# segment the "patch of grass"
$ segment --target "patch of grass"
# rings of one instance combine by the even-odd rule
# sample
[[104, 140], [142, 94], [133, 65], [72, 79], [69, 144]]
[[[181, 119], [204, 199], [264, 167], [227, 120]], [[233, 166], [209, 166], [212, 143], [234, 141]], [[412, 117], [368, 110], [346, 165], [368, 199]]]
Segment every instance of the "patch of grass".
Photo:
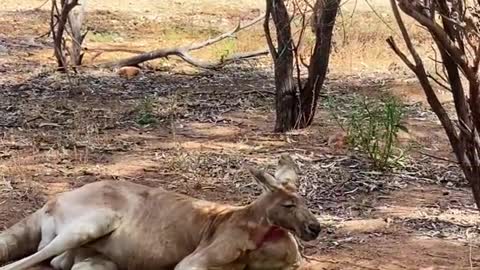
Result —
[[154, 111], [155, 106], [154, 105], [154, 101], [152, 97], [148, 96], [146, 96], [137, 107], [137, 116], [136, 120], [137, 124], [144, 126], [155, 124], [157, 121]]
[[160, 41], [171, 44], [175, 44], [179, 45], [191, 42], [198, 42], [211, 37], [221, 34], [222, 32], [217, 29], [213, 27], [202, 26], [194, 25], [190, 25], [190, 23], [183, 21], [172, 21], [167, 24], [163, 24], [159, 25], [157, 24], [151, 23], [149, 31], [153, 32], [148, 34], [154, 34]]
[[235, 38], [228, 38], [222, 42], [217, 45], [216, 52], [216, 57], [221, 61], [222, 61], [226, 58], [230, 57], [237, 49], [237, 43]]
[[101, 43], [110, 43], [119, 42], [123, 41], [123, 39], [120, 34], [121, 33], [115, 32], [106, 31], [104, 32], [94, 32], [90, 34], [89, 35], [89, 41]]
[[[384, 101], [374, 100], [368, 100], [364, 97], [358, 101], [354, 101], [342, 121], [334, 112], [337, 121], [346, 132], [348, 143], [352, 148], [365, 154], [370, 158], [373, 163], [374, 167], [380, 170], [386, 170], [395, 167], [402, 167], [406, 157], [406, 150], [401, 148], [397, 137], [400, 130], [408, 132], [406, 128], [401, 124], [405, 113], [405, 109], [403, 104], [393, 97], [387, 97]], [[331, 102], [326, 105], [334, 110]]]

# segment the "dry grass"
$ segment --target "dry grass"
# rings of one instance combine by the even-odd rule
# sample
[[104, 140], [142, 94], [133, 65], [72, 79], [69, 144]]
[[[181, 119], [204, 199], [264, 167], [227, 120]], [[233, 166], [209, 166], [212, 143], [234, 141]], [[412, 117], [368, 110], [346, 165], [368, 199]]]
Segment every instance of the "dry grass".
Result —
[[[88, 1], [87, 25], [91, 30], [87, 37], [87, 45], [90, 49], [117, 48], [146, 51], [158, 48], [176, 46], [204, 40], [233, 28], [241, 20], [245, 21], [254, 18], [264, 11], [264, 1], [245, 0], [232, 2], [207, 0], [187, 1], [173, 0], [165, 1], [161, 4], [143, 0], [133, 2], [124, 0], [98, 1]], [[397, 36], [398, 30], [391, 14], [388, 1], [384, 0], [371, 1], [360, 0], [346, 2], [337, 21], [334, 38], [335, 43], [331, 61], [331, 71], [337, 73], [351, 73], [405, 69], [388, 47], [385, 41], [390, 35]], [[34, 36], [47, 32], [48, 27], [47, 4], [33, 16], [28, 14], [35, 7], [39, 7], [44, 0], [18, 1], [5, 0], [0, 4], [0, 8], [7, 12], [2, 21], [6, 23], [12, 20], [19, 22], [17, 31]], [[216, 59], [227, 56], [235, 52], [256, 50], [266, 46], [261, 24], [238, 34], [236, 38], [228, 39], [199, 51], [194, 55], [208, 59]], [[407, 19], [407, 24], [421, 51], [430, 51], [430, 46], [422, 30]], [[117, 59], [131, 55], [130, 53], [116, 52], [102, 53], [99, 57], [96, 50], [87, 55], [85, 63], [89, 64], [94, 56], [96, 62]], [[53, 61], [51, 51], [39, 51], [28, 58], [38, 61]], [[167, 66], [176, 66], [182, 62], [158, 60], [152, 62], [153, 66], [161, 69]], [[313, 40], [311, 32], [307, 31], [306, 43], [311, 44]], [[14, 10], [25, 10], [20, 12], [11, 12]]]

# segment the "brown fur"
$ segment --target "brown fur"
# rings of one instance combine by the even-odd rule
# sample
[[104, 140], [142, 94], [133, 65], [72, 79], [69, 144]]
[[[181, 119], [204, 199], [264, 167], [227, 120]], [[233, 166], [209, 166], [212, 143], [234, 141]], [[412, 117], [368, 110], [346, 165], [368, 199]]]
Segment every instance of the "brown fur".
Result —
[[130, 66], [124, 66], [126, 67], [121, 67], [118, 71], [118, 75], [125, 78], [130, 79], [131, 79], [139, 75], [140, 74], [140, 70], [138, 67]]
[[[39, 210], [26, 222], [18, 224], [0, 235], [0, 260], [17, 259], [31, 252], [31, 243], [39, 246], [39, 251], [28, 257], [0, 269], [5, 270], [22, 270], [53, 257], [52, 266], [63, 270], [110, 270], [121, 269], [166, 270], [249, 269], [253, 270], [268, 269], [292, 269], [299, 261], [298, 247], [292, 233], [305, 240], [312, 240], [318, 235], [319, 227], [318, 221], [308, 210], [294, 188], [297, 176], [290, 162], [281, 161], [275, 177], [260, 170], [250, 169], [253, 175], [266, 191], [252, 203], [243, 207], [221, 204], [197, 199], [158, 188], [154, 189], [133, 183], [108, 181], [93, 183], [60, 195]], [[290, 159], [286, 155], [279, 160]]]

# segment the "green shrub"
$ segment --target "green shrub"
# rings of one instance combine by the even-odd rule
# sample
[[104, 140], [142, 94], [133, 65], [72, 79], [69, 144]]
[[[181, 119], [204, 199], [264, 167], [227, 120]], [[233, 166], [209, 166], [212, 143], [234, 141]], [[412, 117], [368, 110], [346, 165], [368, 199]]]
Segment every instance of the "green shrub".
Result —
[[377, 168], [382, 170], [394, 166], [402, 165], [404, 157], [404, 153], [400, 147], [397, 138], [398, 132], [401, 130], [407, 131], [405, 127], [400, 124], [404, 115], [404, 109], [403, 105], [393, 98], [390, 98], [384, 102], [368, 102], [365, 100], [353, 106], [351, 113], [347, 120], [347, 138], [350, 145], [364, 153], [367, 154]]
[[231, 56], [235, 53], [237, 45], [236, 40], [235, 38], [229, 38], [225, 40], [217, 45], [216, 52], [217, 58], [221, 61], [225, 61], [223, 60]]
[[352, 99], [338, 100], [327, 98], [326, 105], [333, 114], [336, 121], [347, 134], [348, 143], [352, 148], [365, 154], [370, 158], [377, 169], [383, 170], [398, 166], [402, 166], [405, 159], [405, 151], [401, 149], [397, 136], [400, 130], [408, 132], [407, 130], [401, 123], [405, 113], [404, 105], [391, 96], [384, 101], [374, 100], [369, 100], [357, 97]]
[[154, 111], [154, 102], [152, 97], [146, 96], [140, 103], [137, 107], [137, 115], [136, 122], [140, 125], [144, 126], [156, 123], [156, 117], [153, 111]]

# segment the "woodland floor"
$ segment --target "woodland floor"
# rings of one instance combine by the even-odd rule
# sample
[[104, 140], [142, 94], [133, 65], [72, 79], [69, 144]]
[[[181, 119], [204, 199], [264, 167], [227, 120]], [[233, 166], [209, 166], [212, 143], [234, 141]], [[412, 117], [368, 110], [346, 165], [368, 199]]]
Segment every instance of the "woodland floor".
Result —
[[[420, 88], [408, 76], [386, 71], [356, 74], [336, 72], [334, 65], [322, 93], [322, 100], [313, 127], [283, 135], [272, 133], [275, 114], [272, 110], [274, 86], [270, 67], [259, 65], [238, 65], [215, 72], [182, 69], [158, 68], [162, 63], [143, 71], [141, 75], [130, 80], [119, 77], [114, 71], [88, 68], [75, 75], [66, 76], [55, 73], [47, 38], [36, 38], [48, 30], [48, 13], [46, 9], [33, 10], [44, 1], [33, 1], [27, 6], [17, 3], [23, 1], [1, 1], [0, 20], [0, 229], [5, 228], [36, 209], [54, 194], [92, 182], [107, 179], [132, 181], [155, 187], [159, 186], [205, 199], [240, 204], [250, 202], [258, 193], [244, 167], [252, 162], [272, 169], [279, 154], [285, 152], [295, 154], [302, 171], [302, 192], [324, 226], [319, 240], [306, 244], [306, 253], [316, 259], [305, 265], [304, 269], [380, 270], [415, 269], [431, 270], [450, 269], [480, 269], [480, 240], [479, 215], [473, 203], [471, 194], [457, 166], [419, 153], [453, 159], [448, 142], [435, 116], [428, 110]], [[328, 96], [340, 113], [349, 111], [349, 102], [363, 96], [377, 98], [393, 94], [403, 99], [408, 108], [406, 124], [410, 132], [400, 138], [407, 144], [416, 146], [404, 168], [388, 173], [375, 171], [367, 159], [341, 145], [327, 144], [328, 139], [341, 131], [324, 102]], [[100, 11], [93, 12], [90, 17], [99, 19], [97, 28], [116, 29], [120, 23], [126, 32], [135, 36], [154, 35], [147, 26], [157, 23], [144, 17], [142, 24], [124, 23], [125, 11]], [[106, 44], [129, 48], [136, 47], [126, 40], [117, 42], [101, 41]], [[141, 118], [157, 120], [149, 125], [140, 125]], [[229, 11], [233, 14], [238, 11], [232, 7]]]

